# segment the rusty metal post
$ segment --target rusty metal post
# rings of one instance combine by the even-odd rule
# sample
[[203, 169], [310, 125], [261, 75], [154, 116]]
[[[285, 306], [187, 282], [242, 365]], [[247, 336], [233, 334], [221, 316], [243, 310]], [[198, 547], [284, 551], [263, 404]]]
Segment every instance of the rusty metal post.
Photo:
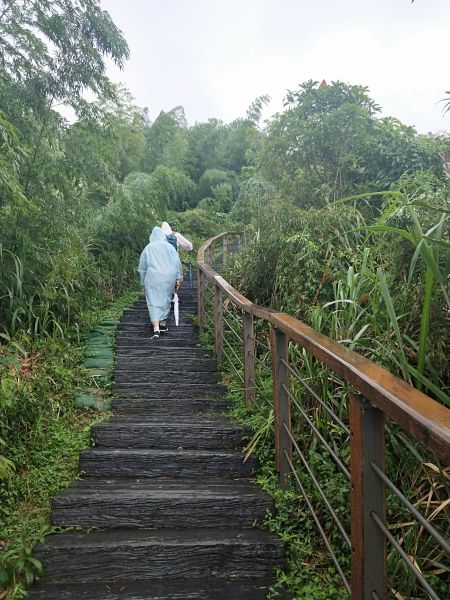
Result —
[[289, 479], [290, 467], [289, 460], [292, 460], [292, 442], [286, 430], [284, 424], [291, 432], [290, 400], [288, 392], [289, 388], [289, 372], [282, 360], [287, 364], [288, 360], [288, 340], [285, 333], [277, 329], [272, 329], [271, 335], [272, 345], [273, 384], [275, 431], [275, 453], [276, 467], [279, 473], [279, 481], [281, 489], [287, 489], [289, 486]]
[[203, 331], [205, 323], [205, 288], [204, 290], [205, 282], [205, 274], [198, 267], [197, 276], [197, 293], [198, 315], [199, 327], [200, 333]]
[[221, 288], [216, 284], [215, 287], [215, 304], [214, 302], [215, 308], [214, 312], [215, 314], [215, 351], [219, 362], [223, 359], [223, 337], [224, 333], [223, 328], [223, 293]]
[[243, 329], [244, 379], [244, 392], [246, 405], [252, 408], [256, 406], [256, 394], [255, 371], [255, 362], [254, 358], [255, 354], [255, 345], [254, 324], [253, 315], [244, 311], [243, 316]]
[[370, 516], [375, 512], [381, 520], [385, 522], [385, 487], [370, 465], [372, 461], [380, 468], [384, 470], [384, 414], [361, 395], [350, 394], [350, 415], [351, 443], [350, 454], [351, 480], [351, 529], [352, 551], [352, 592], [351, 596], [353, 600], [372, 600], [374, 591], [381, 600], [387, 597], [386, 576], [386, 544], [384, 535]]

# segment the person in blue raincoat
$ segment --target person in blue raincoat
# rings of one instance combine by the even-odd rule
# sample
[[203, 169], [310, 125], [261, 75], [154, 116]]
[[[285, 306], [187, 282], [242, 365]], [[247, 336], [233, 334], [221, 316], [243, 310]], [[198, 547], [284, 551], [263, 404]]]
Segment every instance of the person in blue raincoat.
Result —
[[182, 281], [182, 272], [181, 263], [177, 252], [172, 245], [167, 242], [166, 236], [160, 227], [154, 227], [150, 236], [149, 243], [142, 252], [140, 257], [139, 270], [142, 285], [144, 286], [147, 305], [153, 329], [152, 339], [158, 339], [161, 331], [167, 331], [166, 320], [170, 311], [173, 290], [178, 288]]

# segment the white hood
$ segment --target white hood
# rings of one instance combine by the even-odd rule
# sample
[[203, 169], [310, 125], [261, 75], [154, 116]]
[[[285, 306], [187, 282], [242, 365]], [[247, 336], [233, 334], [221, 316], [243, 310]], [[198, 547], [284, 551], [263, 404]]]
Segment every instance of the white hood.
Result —
[[166, 236], [172, 234], [172, 229], [170, 225], [166, 222], [164, 222], [161, 224], [161, 228], [164, 233]]

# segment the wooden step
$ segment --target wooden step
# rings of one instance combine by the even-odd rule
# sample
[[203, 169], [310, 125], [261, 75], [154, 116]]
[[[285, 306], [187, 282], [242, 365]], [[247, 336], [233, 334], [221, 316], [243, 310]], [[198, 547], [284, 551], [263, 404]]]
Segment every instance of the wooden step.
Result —
[[132, 528], [201, 528], [234, 527], [251, 528], [255, 520], [263, 520], [267, 511], [273, 509], [273, 502], [259, 487], [244, 480], [210, 480], [182, 479], [178, 480], [96, 479], [91, 482], [78, 482], [70, 488], [53, 498], [51, 521], [54, 525], [65, 527]]
[[[178, 327], [169, 325], [169, 331], [161, 333], [160, 341], [164, 340], [168, 341], [176, 339], [185, 340], [187, 346], [189, 347], [199, 343], [197, 338], [193, 329], [195, 326], [188, 324], [182, 324]], [[128, 324], [125, 326], [118, 328], [116, 334], [116, 343], [130, 337], [135, 337], [138, 339], [149, 339], [154, 333], [149, 321], [145, 323], [133, 325]]]
[[[180, 329], [183, 328], [192, 333], [198, 333], [198, 327], [196, 323], [193, 319], [192, 313], [188, 311], [183, 310], [179, 312], [178, 325], [176, 325], [173, 315], [170, 315], [167, 320], [167, 324], [170, 330], [176, 328]], [[140, 311], [136, 311], [129, 315], [123, 318], [117, 328], [118, 330], [122, 330], [132, 326], [150, 327], [150, 323], [151, 323], [148, 311], [144, 310]]]
[[121, 332], [117, 332], [116, 343], [117, 347], [123, 346], [132, 347], [160, 347], [180, 345], [188, 348], [192, 347], [193, 348], [199, 347], [199, 342], [191, 336], [186, 335], [181, 332], [172, 331], [166, 334], [162, 335], [157, 339], [152, 338], [153, 332], [150, 328], [146, 331], [142, 331], [138, 333], [127, 331]]
[[[167, 323], [169, 331], [178, 330], [183, 330], [193, 335], [198, 334], [198, 327], [192, 320], [191, 313], [183, 311], [180, 312], [177, 326], [173, 317], [168, 318]], [[143, 311], [140, 313], [136, 313], [125, 320], [117, 327], [117, 331], [121, 331], [131, 327], [151, 328], [151, 322], [148, 312]]]
[[46, 581], [50, 583], [84, 583], [88, 582], [141, 581], [152, 579], [182, 578], [192, 580], [212, 577], [218, 579], [249, 578], [272, 578], [275, 568], [284, 566], [283, 545], [279, 539], [265, 532], [249, 529], [208, 528], [204, 529], [166, 529], [162, 530], [126, 529], [95, 531], [77, 531], [47, 536], [45, 543], [37, 547], [35, 556], [44, 565]]
[[[121, 334], [134, 334], [136, 332], [140, 335], [146, 335], [149, 331], [153, 332], [149, 319], [148, 317], [141, 320], [128, 321], [117, 328], [117, 332]], [[178, 327], [173, 323], [168, 323], [168, 331], [162, 333], [163, 337], [170, 338], [172, 333], [174, 334], [191, 337], [193, 334], [193, 328], [197, 326], [187, 323], [180, 321]]]
[[[192, 290], [187, 292], [178, 292], [178, 299], [180, 303], [186, 302], [188, 301], [193, 303], [197, 303], [197, 292]], [[135, 302], [133, 306], [134, 308], [142, 306], [146, 306], [146, 301], [144, 295]], [[173, 298], [171, 303], [173, 306]]]
[[217, 363], [212, 357], [211, 352], [201, 347], [187, 347], [179, 344], [160, 347], [162, 346], [152, 344], [145, 347], [134, 345], [130, 347], [120, 345], [116, 347], [116, 360], [119, 367], [122, 360], [128, 359], [133, 360], [139, 358], [152, 360], [156, 358], [160, 359], [163, 364], [167, 361], [180, 359], [193, 361], [200, 360], [212, 360], [215, 365]]
[[80, 470], [88, 477], [176, 477], [180, 478], [199, 477], [249, 477], [256, 467], [256, 460], [252, 457], [244, 464], [242, 452], [234, 450], [200, 450], [190, 449], [186, 450], [121, 448], [117, 449], [99, 448], [87, 449], [80, 454]]
[[[137, 335], [138, 337], [142, 337], [148, 333], [153, 331], [149, 319], [145, 320], [143, 318], [142, 322], [126, 323], [117, 328], [116, 339], [120, 339], [128, 334]], [[198, 343], [196, 337], [197, 331], [197, 327], [189, 323], [180, 322], [178, 326], [174, 324], [168, 323], [168, 331], [164, 333], [162, 337], [168, 339], [170, 338], [170, 334], [175, 334], [182, 335]]]
[[[195, 302], [188, 301], [186, 302], [179, 302], [178, 309], [179, 315], [188, 318], [189, 316], [189, 322], [193, 325], [193, 320], [197, 314], [197, 307]], [[131, 317], [140, 317], [145, 316], [149, 317], [149, 312], [146, 303], [139, 306], [135, 306], [132, 310], [128, 311], [124, 311], [122, 319], [127, 319]], [[173, 321], [174, 317], [174, 309], [173, 304], [168, 315], [166, 318]]]
[[188, 379], [189, 385], [198, 384], [218, 384], [218, 375], [217, 371], [203, 370], [200, 365], [198, 370], [191, 370], [187, 377], [186, 370], [175, 370], [174, 365], [171, 365], [166, 368], [153, 369], [148, 365], [140, 370], [136, 369], [130, 370], [121, 364], [121, 368], [114, 370], [114, 379], [117, 386], [143, 384], [157, 387], [161, 383], [167, 384], [171, 383], [176, 387], [184, 384]]
[[[167, 368], [171, 371], [182, 369], [185, 377], [192, 372], [217, 372], [217, 364], [215, 360], [198, 356], [192, 356], [191, 352], [183, 353], [179, 352], [176, 354], [164, 353], [168, 364]], [[135, 373], [144, 370], [148, 371], [151, 370], [156, 358], [161, 358], [161, 356], [157, 356], [157, 351], [153, 351], [153, 353], [147, 352], [147, 355], [133, 355], [121, 354], [117, 359], [117, 366], [115, 370], [116, 375], [124, 371], [131, 373]]]
[[[132, 326], [150, 327], [150, 319], [148, 311], [143, 310], [141, 311], [137, 311], [123, 318], [117, 329], [122, 330]], [[184, 309], [179, 312], [179, 316], [178, 327], [175, 322], [173, 315], [169, 316], [167, 322], [170, 330], [176, 327], [185, 329], [192, 332], [198, 331], [198, 326], [193, 321], [192, 317], [193, 313], [188, 310]]]
[[212, 420], [197, 420], [193, 422], [192, 418], [184, 421], [175, 416], [170, 420], [166, 417], [160, 416], [158, 420], [117, 417], [107, 422], [96, 424], [91, 431], [91, 436], [96, 446], [123, 448], [155, 448], [159, 447], [170, 449], [184, 448], [199, 449], [236, 448], [242, 447], [242, 440], [248, 431], [232, 422], [218, 419]]
[[169, 383], [160, 383], [153, 386], [146, 383], [135, 383], [113, 384], [112, 389], [115, 394], [138, 397], [153, 398], [167, 398], [165, 399], [178, 398], [194, 399], [201, 398], [219, 396], [226, 392], [226, 387], [220, 384], [195, 384], [180, 382], [176, 385]]
[[[142, 304], [133, 308], [133, 309], [128, 311], [124, 311], [123, 316], [125, 320], [131, 316], [138, 316], [145, 315], [149, 316], [148, 308], [146, 304]], [[179, 302], [179, 310], [180, 314], [187, 314], [196, 315], [197, 311], [197, 304], [194, 302]], [[168, 318], [174, 318], [173, 310], [171, 310]]]
[[[38, 588], [31, 588], [28, 595], [29, 600], [212, 600], [265, 600], [269, 590], [274, 581], [270, 579], [261, 579], [257, 581], [241, 579], [228, 580], [224, 579], [219, 580], [215, 579], [180, 579], [148, 580], [144, 582], [123, 581], [111, 583], [63, 584], [53, 584], [43, 585]], [[284, 600], [284, 596], [277, 595], [277, 600]]]
[[164, 420], [167, 415], [191, 416], [193, 421], [196, 414], [205, 414], [222, 413], [229, 408], [229, 401], [221, 398], [213, 398], [206, 396], [202, 398], [151, 398], [143, 396], [144, 397], [114, 397], [111, 402], [111, 407], [115, 414], [122, 415], [126, 415], [161, 416]]

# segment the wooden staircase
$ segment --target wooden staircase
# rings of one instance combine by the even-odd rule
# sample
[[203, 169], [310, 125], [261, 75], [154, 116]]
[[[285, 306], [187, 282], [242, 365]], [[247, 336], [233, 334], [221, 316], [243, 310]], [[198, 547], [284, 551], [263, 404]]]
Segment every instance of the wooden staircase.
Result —
[[84, 477], [52, 500], [52, 524], [76, 529], [52, 535], [35, 552], [45, 568], [45, 577], [28, 591], [32, 600], [259, 600], [267, 597], [268, 588], [274, 581], [274, 569], [283, 566], [284, 549], [280, 539], [253, 527], [273, 505], [271, 499], [249, 480], [256, 462], [242, 460], [242, 440], [246, 431], [222, 414], [227, 406], [223, 386], [218, 384], [216, 364], [210, 352], [199, 346], [196, 327], [189, 321], [188, 315], [195, 313], [194, 290], [184, 288], [180, 292], [180, 326], [175, 328], [172, 317], [168, 320], [169, 332], [158, 340], [152, 340], [145, 301], [141, 299], [123, 317], [117, 333], [117, 359], [114, 388], [113, 417], [107, 422], [96, 425], [91, 432], [96, 446], [81, 453], [79, 462]]

